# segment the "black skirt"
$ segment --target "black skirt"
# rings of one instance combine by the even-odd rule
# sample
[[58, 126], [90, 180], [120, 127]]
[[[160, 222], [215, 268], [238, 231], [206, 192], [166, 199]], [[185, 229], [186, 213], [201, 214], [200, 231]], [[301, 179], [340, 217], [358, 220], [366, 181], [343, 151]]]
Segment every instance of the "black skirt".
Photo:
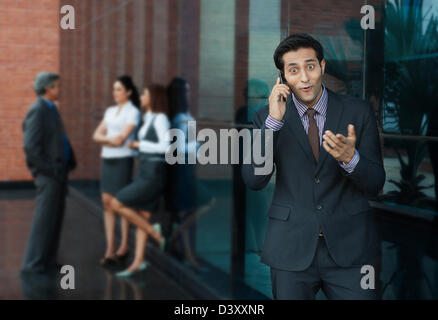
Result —
[[132, 182], [133, 161], [134, 157], [125, 157], [121, 158], [102, 158], [100, 184], [101, 193], [102, 192], [108, 193], [115, 196], [117, 192], [127, 185]]
[[159, 207], [159, 202], [164, 190], [166, 174], [166, 166], [164, 161], [150, 156], [150, 155], [141, 153], [139, 156], [139, 163], [137, 173], [133, 182], [122, 189], [115, 195], [117, 199], [126, 206], [139, 210], [143, 210], [152, 212], [156, 212]]

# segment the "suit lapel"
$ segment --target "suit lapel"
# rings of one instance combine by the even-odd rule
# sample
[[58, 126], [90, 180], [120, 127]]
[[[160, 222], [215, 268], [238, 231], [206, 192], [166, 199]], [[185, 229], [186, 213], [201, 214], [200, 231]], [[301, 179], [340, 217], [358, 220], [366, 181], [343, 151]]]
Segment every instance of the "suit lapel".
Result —
[[[343, 110], [343, 106], [342, 101], [338, 98], [337, 94], [327, 88], [328, 95], [328, 99], [326, 119], [324, 127], [323, 134], [327, 130], [329, 130], [336, 134], [339, 132], [339, 122], [341, 118]], [[321, 168], [328, 155], [321, 143], [320, 153], [319, 154], [318, 163], [316, 169], [315, 174], [317, 174]]]
[[[291, 95], [289, 95], [286, 104], [286, 112], [284, 117], [285, 121], [285, 125], [292, 133], [299, 143], [309, 160], [315, 163], [313, 154], [308, 137], [305, 131], [296, 107], [294, 103]], [[339, 130], [339, 122], [341, 118], [343, 110], [343, 103], [334, 92], [327, 88], [328, 96], [326, 119], [323, 132], [330, 130], [336, 134]], [[328, 155], [324, 148], [321, 146], [318, 161], [316, 168], [315, 174], [319, 172]]]

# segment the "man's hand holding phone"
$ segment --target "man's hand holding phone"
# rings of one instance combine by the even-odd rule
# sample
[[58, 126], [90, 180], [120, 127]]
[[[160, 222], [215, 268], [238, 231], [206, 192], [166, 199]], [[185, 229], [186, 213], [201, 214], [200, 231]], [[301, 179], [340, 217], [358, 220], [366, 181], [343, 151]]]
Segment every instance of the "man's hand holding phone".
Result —
[[286, 84], [282, 84], [278, 76], [277, 81], [272, 90], [269, 99], [269, 112], [270, 116], [279, 121], [282, 120], [285, 113], [286, 107], [286, 100], [290, 93], [290, 88]]

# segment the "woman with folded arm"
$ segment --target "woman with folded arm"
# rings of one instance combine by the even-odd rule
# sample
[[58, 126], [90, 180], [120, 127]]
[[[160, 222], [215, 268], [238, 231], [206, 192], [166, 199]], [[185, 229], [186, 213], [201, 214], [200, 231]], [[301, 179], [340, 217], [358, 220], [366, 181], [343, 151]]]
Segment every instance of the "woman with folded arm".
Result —
[[127, 220], [123, 218], [121, 220], [121, 243], [117, 250], [115, 250], [115, 235], [116, 215], [109, 205], [117, 192], [132, 181], [133, 160], [136, 155], [135, 151], [128, 147], [128, 144], [135, 139], [135, 133], [140, 121], [140, 113], [139, 109], [140, 103], [139, 95], [137, 89], [130, 76], [122, 76], [117, 78], [113, 85], [113, 95], [116, 105], [108, 108], [105, 112], [104, 117], [95, 131], [93, 136], [93, 140], [102, 146], [101, 159], [102, 157], [100, 183], [102, 203], [104, 210], [104, 226], [107, 246], [105, 254], [99, 263], [103, 266], [107, 266], [115, 264], [122, 264], [126, 259], [128, 255], [128, 240], [129, 224]]

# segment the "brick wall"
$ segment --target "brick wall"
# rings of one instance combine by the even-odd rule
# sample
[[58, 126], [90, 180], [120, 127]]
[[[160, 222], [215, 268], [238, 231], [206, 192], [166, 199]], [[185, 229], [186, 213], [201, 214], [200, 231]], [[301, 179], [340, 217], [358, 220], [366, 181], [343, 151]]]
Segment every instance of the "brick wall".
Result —
[[1, 0], [0, 7], [0, 149], [0, 181], [8, 181], [27, 180], [31, 178], [26, 166], [22, 146], [22, 132], [21, 125], [28, 108], [36, 97], [32, 89], [32, 85], [35, 74], [43, 70], [55, 72], [59, 72], [59, 0], [41, 0], [37, 1], [19, 0]]

